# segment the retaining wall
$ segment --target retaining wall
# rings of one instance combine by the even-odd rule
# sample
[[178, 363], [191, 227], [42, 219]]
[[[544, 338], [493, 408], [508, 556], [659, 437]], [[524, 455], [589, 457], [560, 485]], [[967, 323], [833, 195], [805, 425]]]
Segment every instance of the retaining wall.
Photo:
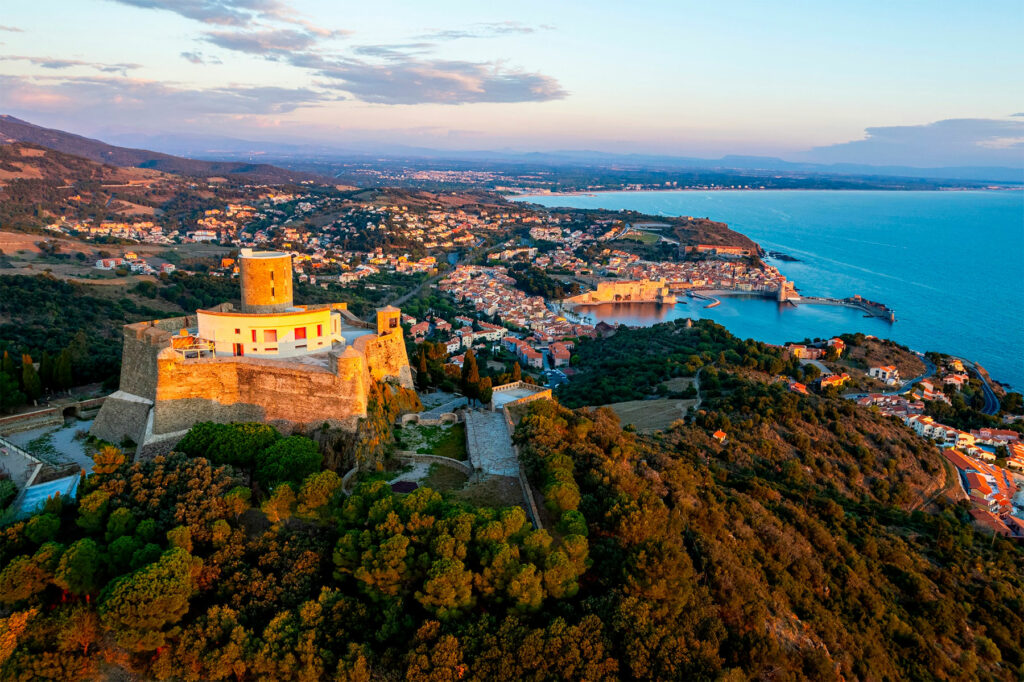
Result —
[[7, 434], [49, 426], [58, 426], [64, 424], [64, 411], [73, 407], [76, 415], [81, 417], [86, 412], [92, 412], [101, 408], [106, 399], [105, 395], [99, 398], [48, 406], [31, 412], [8, 416], [0, 418], [0, 433]]
[[359, 470], [358, 464], [343, 475], [341, 486], [342, 491], [347, 497], [351, 492], [349, 489], [352, 481]]
[[13, 433], [53, 425], [60, 425], [64, 423], [62, 409], [54, 408], [45, 408], [31, 412], [0, 418], [0, 433]]
[[[527, 505], [526, 510], [535, 528], [539, 530], [543, 528], [538, 509], [533, 493], [532, 488], [527, 478], [523, 469], [520, 457], [520, 452], [518, 446], [512, 441], [512, 449], [515, 454], [518, 465], [518, 477], [523, 494], [524, 499]], [[514, 434], [515, 427], [510, 413], [507, 409], [503, 409], [506, 426], [511, 440]]]

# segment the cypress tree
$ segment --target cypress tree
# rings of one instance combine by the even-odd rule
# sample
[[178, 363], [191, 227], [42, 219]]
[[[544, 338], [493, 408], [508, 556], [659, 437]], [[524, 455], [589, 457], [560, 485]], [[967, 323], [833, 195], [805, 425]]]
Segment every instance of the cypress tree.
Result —
[[520, 381], [522, 378], [522, 374], [521, 367], [517, 361], [513, 366], [512, 373], [512, 377], [511, 381], [514, 382]]
[[54, 368], [54, 384], [57, 389], [66, 391], [72, 386], [73, 380], [71, 353], [66, 349], [58, 355]]
[[479, 381], [478, 393], [478, 397], [481, 403], [485, 405], [489, 404], [491, 401], [493, 393], [492, 388], [492, 379], [489, 377], [484, 377]]
[[44, 351], [41, 359], [39, 373], [41, 382], [44, 389], [53, 390], [54, 374], [54, 359], [48, 352]]
[[461, 388], [465, 396], [471, 400], [477, 398], [480, 377], [475, 355], [472, 350], [467, 350], [465, 354], [461, 377]]
[[29, 400], [37, 400], [42, 394], [42, 384], [38, 373], [29, 354], [22, 355], [22, 383], [24, 392]]
[[9, 375], [13, 379], [17, 380], [17, 375], [15, 369], [14, 361], [6, 349], [3, 354], [2, 363], [0, 366], [0, 370]]
[[25, 402], [25, 396], [19, 389], [18, 382], [11, 376], [5, 372], [0, 372], [0, 413], [11, 411]]
[[417, 384], [421, 390], [426, 389], [430, 382], [429, 370], [425, 351], [421, 349], [418, 360], [417, 375]]

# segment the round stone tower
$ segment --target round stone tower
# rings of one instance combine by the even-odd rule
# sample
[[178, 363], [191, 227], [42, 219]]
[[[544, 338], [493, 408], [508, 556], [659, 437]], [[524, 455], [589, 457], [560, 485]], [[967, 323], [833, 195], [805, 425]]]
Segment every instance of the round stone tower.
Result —
[[293, 307], [292, 256], [286, 253], [266, 251], [253, 251], [249, 249], [242, 249], [239, 257], [242, 306], [242, 313], [274, 313], [283, 312]]

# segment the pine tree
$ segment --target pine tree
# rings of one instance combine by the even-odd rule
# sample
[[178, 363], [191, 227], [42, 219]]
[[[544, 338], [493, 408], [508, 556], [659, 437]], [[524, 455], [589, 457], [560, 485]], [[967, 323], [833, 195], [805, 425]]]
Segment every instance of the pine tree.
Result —
[[478, 398], [478, 386], [480, 379], [479, 372], [475, 356], [472, 350], [467, 350], [465, 354], [461, 377], [461, 389], [464, 395], [471, 400]]
[[21, 391], [16, 380], [5, 372], [0, 372], [0, 413], [11, 411], [25, 402], [25, 396]]
[[22, 357], [22, 381], [23, 389], [28, 399], [34, 401], [41, 397], [42, 393], [42, 384], [38, 373], [30, 355], [24, 354]]

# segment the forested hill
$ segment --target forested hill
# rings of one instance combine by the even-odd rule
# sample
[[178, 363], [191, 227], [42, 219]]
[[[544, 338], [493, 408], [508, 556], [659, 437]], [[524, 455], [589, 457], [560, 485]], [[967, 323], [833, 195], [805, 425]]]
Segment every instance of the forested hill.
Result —
[[[638, 329], [620, 328], [612, 337], [600, 340], [581, 340], [575, 351], [573, 381], [557, 390], [558, 399], [570, 407], [654, 398], [664, 395], [667, 379], [699, 376], [701, 403], [696, 422], [700, 428], [683, 430], [694, 446], [713, 450], [719, 465], [758, 475], [778, 477], [794, 487], [812, 481], [842, 493], [908, 509], [919, 507], [947, 483], [939, 451], [894, 418], [884, 417], [836, 395], [800, 395], [789, 391], [785, 376], [801, 379], [805, 370], [796, 359], [784, 357], [780, 348], [733, 336], [724, 327], [706, 319], [687, 327], [683, 319]], [[723, 448], [709, 436], [719, 429], [727, 433], [730, 446]]]
[[[549, 508], [564, 519], [578, 512], [588, 523], [591, 565], [576, 603], [566, 610], [572, 623], [597, 615], [617, 676], [638, 679], [1019, 679], [1024, 670], [1024, 552], [1010, 542], [976, 535], [959, 506], [936, 514], [907, 513], [858, 491], [856, 466], [827, 477], [808, 465], [815, 456], [813, 446], [791, 466], [756, 466], [763, 434], [756, 423], [733, 422], [725, 445], [712, 442], [707, 433], [715, 424], [678, 425], [665, 434], [648, 439], [623, 432], [611, 410], [573, 412], [549, 402], [535, 402], [516, 433], [534, 478], [544, 487]], [[756, 399], [748, 404], [763, 423], [789, 419]], [[892, 462], [895, 456], [872, 449], [872, 456]], [[809, 405], [796, 405], [798, 411], [815, 412]]]
[[55, 129], [46, 128], [6, 115], [0, 115], [0, 144], [7, 142], [23, 142], [41, 146], [64, 153], [86, 158], [98, 163], [124, 167], [147, 168], [175, 174], [199, 177], [223, 176], [242, 179], [252, 182], [279, 183], [292, 183], [304, 180], [325, 181], [322, 177], [307, 173], [291, 171], [267, 164], [255, 164], [242, 162], [208, 161], [180, 157], [147, 150], [128, 148], [110, 145], [101, 141]]
[[494, 510], [469, 507], [425, 489], [398, 496], [382, 481], [361, 485], [349, 498], [341, 495], [339, 475], [319, 469], [317, 448], [300, 436], [282, 437], [266, 425], [197, 426], [178, 447], [187, 454], [130, 464], [115, 450], [100, 454], [76, 504], [49, 503], [44, 513], [0, 532], [1, 679], [348, 680], [686, 680], [1019, 679], [1023, 671], [1024, 555], [1008, 541], [975, 535], [957, 507], [936, 514], [908, 513], [864, 496], [845, 494], [807, 472], [752, 468], [731, 454], [748, 448], [749, 439], [712, 445], [702, 424], [680, 425], [652, 439], [623, 431], [609, 409], [571, 411], [550, 401], [534, 401], [515, 432], [528, 474], [543, 492], [549, 528], [534, 531], [521, 508]]

